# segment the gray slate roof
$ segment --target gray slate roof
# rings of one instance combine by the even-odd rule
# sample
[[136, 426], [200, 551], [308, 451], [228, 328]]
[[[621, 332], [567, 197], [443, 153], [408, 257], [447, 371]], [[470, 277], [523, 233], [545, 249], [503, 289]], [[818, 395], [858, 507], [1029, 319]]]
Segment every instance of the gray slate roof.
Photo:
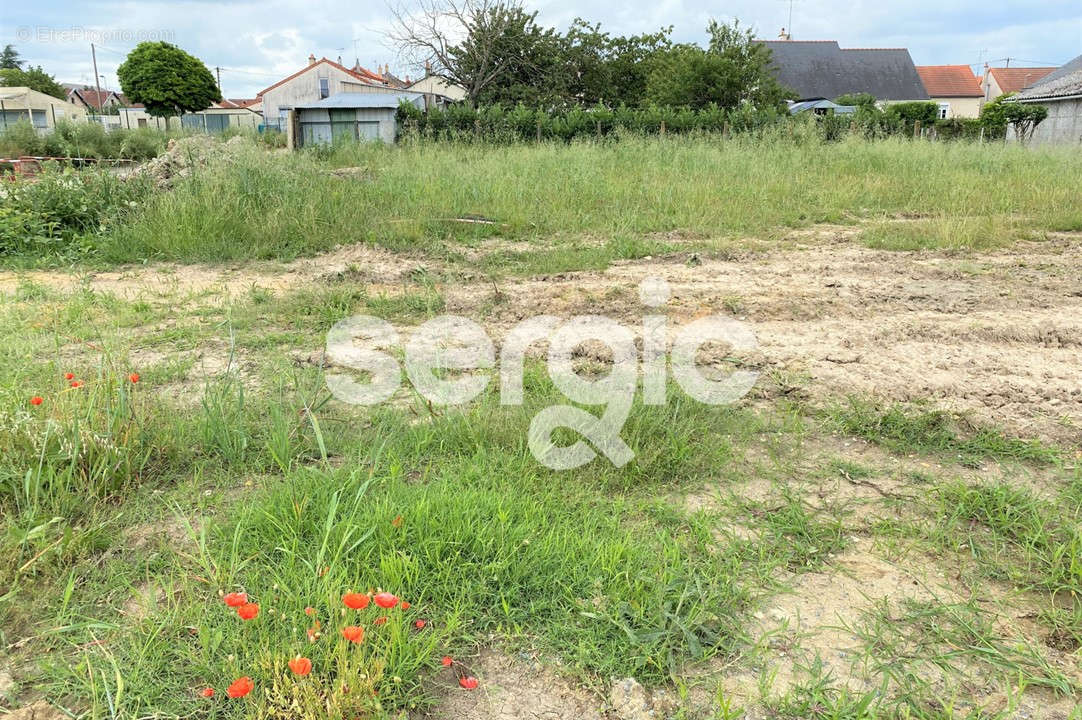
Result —
[[929, 98], [908, 50], [903, 48], [863, 49], [841, 49], [836, 41], [808, 41], [774, 40], [761, 42], [771, 50], [775, 75], [780, 83], [796, 92], [800, 99], [817, 98], [835, 98], [843, 94], [866, 92], [881, 100], [902, 101], [925, 100]]
[[402, 92], [390, 93], [364, 93], [345, 92], [332, 95], [317, 102], [296, 105], [295, 109], [355, 109], [360, 108], [383, 109], [389, 108], [396, 109], [403, 100], [419, 106], [423, 101], [423, 94]]
[[1052, 99], [1082, 95], [1082, 54], [1043, 78], [1037, 83], [1019, 93], [1017, 99], [1021, 101]]

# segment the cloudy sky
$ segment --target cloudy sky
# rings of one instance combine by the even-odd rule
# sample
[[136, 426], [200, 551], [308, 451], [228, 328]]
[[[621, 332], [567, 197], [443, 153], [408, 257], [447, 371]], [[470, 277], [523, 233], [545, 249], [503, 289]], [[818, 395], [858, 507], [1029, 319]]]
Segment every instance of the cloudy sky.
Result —
[[[118, 89], [115, 70], [129, 49], [142, 39], [167, 39], [199, 57], [212, 69], [219, 67], [226, 97], [248, 97], [303, 66], [309, 53], [351, 61], [356, 56], [368, 68], [387, 63], [401, 77], [418, 71], [399, 62], [383, 38], [391, 17], [385, 0], [361, 3], [344, 0], [250, 0], [206, 2], [195, 0], [4, 0], [0, 9], [0, 44], [13, 43], [28, 62], [42, 65], [60, 81], [93, 84], [90, 43], [98, 45], [98, 71], [107, 87]], [[916, 64], [971, 64], [978, 73], [985, 62], [1001, 67], [1009, 57], [1011, 66], [1049, 66], [1061, 64], [1082, 53], [1082, 1], [1073, 0], [792, 0], [792, 31], [794, 39], [836, 39], [844, 47], [908, 47]], [[578, 0], [537, 0], [528, 3], [544, 23], [563, 28], [579, 14], [616, 34], [639, 33], [672, 24], [675, 40], [703, 42], [706, 22], [712, 17], [727, 20], [735, 17], [754, 28], [760, 37], [772, 38], [788, 23], [790, 0], [737, 0], [709, 3], [702, 0], [632, 0], [594, 5], [587, 11]]]

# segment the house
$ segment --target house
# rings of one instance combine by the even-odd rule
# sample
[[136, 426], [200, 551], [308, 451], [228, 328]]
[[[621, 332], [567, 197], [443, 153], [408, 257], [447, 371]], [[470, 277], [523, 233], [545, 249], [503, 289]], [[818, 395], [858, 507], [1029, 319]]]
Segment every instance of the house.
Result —
[[268, 127], [284, 128], [288, 111], [302, 104], [310, 104], [341, 93], [395, 93], [401, 91], [386, 82], [383, 77], [356, 64], [352, 69], [324, 57], [318, 60], [310, 54], [307, 66], [261, 91], [256, 97], [262, 102], [264, 122]]
[[795, 102], [791, 103], [788, 109], [790, 114], [794, 115], [805, 112], [809, 112], [818, 116], [855, 114], [857, 107], [853, 106], [840, 105], [824, 98], [819, 98]]
[[978, 118], [984, 98], [984, 92], [981, 87], [979, 79], [974, 74], [969, 65], [938, 65], [936, 66], [917, 66], [916, 69], [930, 99], [938, 104], [940, 119], [957, 118]]
[[1039, 67], [991, 68], [986, 65], [982, 85], [984, 102], [988, 102], [1006, 93], [1016, 93], [1035, 84], [1054, 71], [1055, 67]]
[[313, 103], [302, 103], [295, 106], [289, 114], [293, 122], [287, 121], [287, 145], [291, 147], [301, 147], [347, 140], [354, 141], [379, 140], [392, 145], [395, 141], [397, 132], [396, 113], [401, 102], [409, 102], [420, 108], [425, 108], [426, 98], [425, 94], [408, 92], [388, 93], [350, 93], [336, 94]]
[[408, 85], [406, 89], [418, 92], [442, 96], [456, 102], [464, 100], [467, 95], [466, 89], [458, 85], [450, 83], [443, 78], [432, 73], [430, 64], [426, 63], [424, 77]]
[[25, 87], [0, 87], [0, 130], [21, 121], [29, 121], [37, 131], [43, 133], [55, 127], [58, 122], [65, 120], [87, 121], [87, 113], [85, 109], [47, 94]]
[[869, 93], [879, 100], [888, 102], [929, 100], [928, 96], [907, 48], [840, 48], [837, 41], [798, 41], [781, 39], [758, 41], [772, 51], [772, 69], [777, 80], [784, 86], [794, 91], [798, 99], [834, 98], [851, 93]]
[[1027, 141], [1034, 144], [1061, 143], [1082, 143], [1082, 54], [1060, 68], [1045, 75], [1041, 81], [1021, 91], [1016, 98], [1017, 102], [1044, 105], [1048, 110], [1048, 117], [1038, 125]]
[[122, 94], [111, 91], [100, 91], [84, 87], [69, 89], [67, 95], [68, 101], [85, 109], [90, 112], [100, 112], [105, 108], [118, 107], [124, 107], [130, 104]]

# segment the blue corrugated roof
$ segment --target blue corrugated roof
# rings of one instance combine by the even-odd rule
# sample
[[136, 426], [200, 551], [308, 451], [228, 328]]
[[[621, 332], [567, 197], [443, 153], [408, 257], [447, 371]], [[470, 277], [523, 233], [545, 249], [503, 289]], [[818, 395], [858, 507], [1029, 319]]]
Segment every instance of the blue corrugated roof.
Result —
[[368, 108], [382, 109], [387, 108], [396, 109], [403, 100], [419, 106], [423, 101], [423, 95], [419, 93], [358, 93], [344, 92], [332, 95], [317, 102], [296, 105], [294, 109], [345, 109]]

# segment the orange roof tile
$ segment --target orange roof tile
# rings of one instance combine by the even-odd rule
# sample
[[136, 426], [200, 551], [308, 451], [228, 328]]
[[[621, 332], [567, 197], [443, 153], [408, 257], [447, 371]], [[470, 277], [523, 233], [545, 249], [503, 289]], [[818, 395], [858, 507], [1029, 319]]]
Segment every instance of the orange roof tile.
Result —
[[1036, 67], [1030, 68], [1017, 67], [1013, 68], [991, 68], [987, 71], [996, 81], [1003, 93], [1018, 92], [1038, 82], [1045, 76], [1058, 68], [1052, 67]]
[[916, 69], [924, 85], [929, 97], [982, 97], [983, 93], [976, 77], [968, 65], [940, 65], [938, 66], [917, 66]]

